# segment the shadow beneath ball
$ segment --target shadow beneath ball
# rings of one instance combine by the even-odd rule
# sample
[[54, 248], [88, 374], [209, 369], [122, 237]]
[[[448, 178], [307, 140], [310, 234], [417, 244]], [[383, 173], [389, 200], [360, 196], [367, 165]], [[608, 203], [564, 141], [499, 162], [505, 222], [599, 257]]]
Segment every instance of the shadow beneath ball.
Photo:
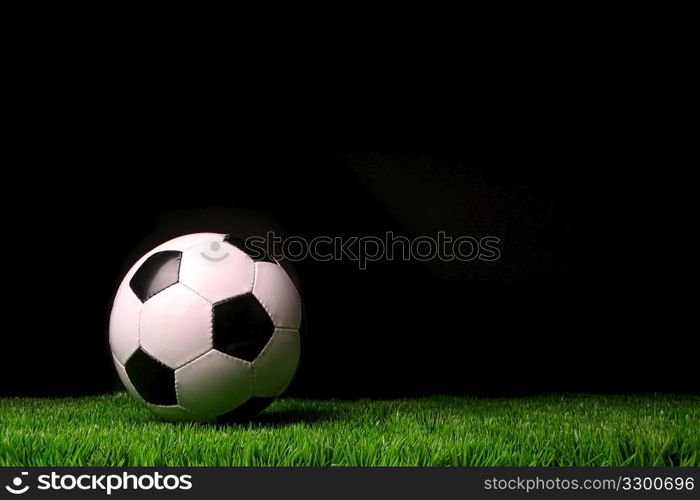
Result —
[[281, 410], [265, 411], [260, 413], [245, 415], [240, 414], [226, 419], [213, 425], [217, 427], [225, 428], [235, 426], [244, 426], [259, 427], [278, 428], [296, 424], [311, 424], [330, 420], [338, 416], [331, 411], [316, 409], [279, 409]]

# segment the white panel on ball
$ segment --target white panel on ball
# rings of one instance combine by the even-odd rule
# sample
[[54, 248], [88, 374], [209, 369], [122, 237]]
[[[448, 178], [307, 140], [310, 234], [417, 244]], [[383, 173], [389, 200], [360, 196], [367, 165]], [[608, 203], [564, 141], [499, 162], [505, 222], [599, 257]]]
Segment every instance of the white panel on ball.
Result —
[[253, 362], [254, 386], [253, 396], [262, 397], [275, 397], [280, 395], [292, 379], [299, 362], [300, 352], [300, 340], [298, 331], [287, 329], [276, 329], [273, 335], [263, 350]]
[[209, 233], [196, 233], [177, 237], [159, 245], [145, 254], [132, 266], [123, 279], [123, 283], [128, 283], [139, 268], [150, 256], [158, 252], [165, 251], [178, 251], [183, 252], [189, 248], [206, 242], [223, 241], [227, 234]]
[[110, 317], [109, 337], [109, 341], [112, 352], [116, 359], [123, 365], [128, 359], [139, 347], [139, 321], [142, 305], [141, 301], [136, 296], [128, 285], [128, 282], [123, 282], [116, 295]]
[[140, 346], [157, 360], [174, 369], [179, 367], [205, 353], [212, 347], [212, 316], [211, 305], [204, 299], [186, 287], [178, 283], [171, 286], [158, 293], [143, 304], [140, 322]]
[[214, 242], [208, 242], [189, 249], [183, 253], [180, 268], [179, 279], [181, 283], [189, 287], [208, 300], [213, 303], [252, 291], [254, 275], [254, 263], [245, 253], [226, 242], [222, 243]]
[[273, 320], [275, 327], [284, 328], [299, 329], [301, 318], [301, 304], [297, 290], [286, 272], [277, 264], [265, 262], [255, 262], [255, 278], [253, 292]]
[[216, 350], [211, 351], [175, 371], [175, 379], [178, 401], [181, 406], [195, 413], [209, 417], [221, 415], [236, 408], [249, 399], [252, 394], [253, 382], [253, 376], [251, 364], [247, 362], [227, 355]]

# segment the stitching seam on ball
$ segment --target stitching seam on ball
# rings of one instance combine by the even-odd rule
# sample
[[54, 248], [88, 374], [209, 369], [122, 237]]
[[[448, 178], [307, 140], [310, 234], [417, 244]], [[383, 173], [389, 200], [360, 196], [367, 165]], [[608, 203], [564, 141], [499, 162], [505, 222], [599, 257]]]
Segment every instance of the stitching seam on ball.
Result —
[[183, 282], [179, 281], [178, 283], [180, 284], [204, 300], [211, 305], [215, 303], [205, 297], [189, 286]]

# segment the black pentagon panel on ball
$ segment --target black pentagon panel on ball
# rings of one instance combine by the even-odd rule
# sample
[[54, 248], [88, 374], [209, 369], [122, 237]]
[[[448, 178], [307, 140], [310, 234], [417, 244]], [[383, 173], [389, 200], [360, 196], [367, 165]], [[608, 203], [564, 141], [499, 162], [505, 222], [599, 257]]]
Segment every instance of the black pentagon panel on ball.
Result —
[[168, 406], [177, 404], [177, 399], [175, 387], [175, 375], [174, 370], [161, 363], [156, 360], [140, 348], [126, 361], [125, 369], [132, 384], [141, 397], [149, 403], [160, 405]]
[[215, 349], [234, 357], [248, 361], [253, 361], [266, 345], [274, 332], [274, 326], [270, 317], [267, 312], [252, 293], [247, 293], [218, 303], [213, 306], [213, 345]]
[[222, 424], [240, 423], [248, 421], [271, 404], [275, 399], [271, 397], [252, 397], [237, 408], [227, 413], [217, 417], [217, 423]]
[[130, 287], [139, 299], [144, 302], [161, 291], [178, 282], [179, 278], [179, 272], [182, 253], [178, 251], [163, 251], [151, 255], [139, 268], [130, 280]]
[[276, 263], [273, 257], [269, 255], [266, 250], [267, 246], [263, 247], [261, 242], [256, 242], [255, 245], [246, 243], [246, 241], [240, 238], [235, 238], [228, 235], [224, 238], [226, 242], [247, 254], [250, 258], [256, 262], [265, 262]]

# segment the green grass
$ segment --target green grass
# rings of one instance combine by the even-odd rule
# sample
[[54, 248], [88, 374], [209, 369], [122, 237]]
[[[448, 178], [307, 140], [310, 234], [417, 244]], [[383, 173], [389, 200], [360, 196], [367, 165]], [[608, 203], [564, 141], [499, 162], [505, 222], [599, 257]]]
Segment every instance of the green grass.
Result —
[[326, 401], [281, 399], [252, 422], [237, 426], [159, 422], [124, 393], [73, 399], [0, 399], [0, 466], [67, 465], [205, 465], [400, 466], [581, 465], [665, 465], [700, 466], [700, 396], [625, 396], [555, 395], [525, 398], [505, 398], [489, 399], [441, 397], [395, 400]]

